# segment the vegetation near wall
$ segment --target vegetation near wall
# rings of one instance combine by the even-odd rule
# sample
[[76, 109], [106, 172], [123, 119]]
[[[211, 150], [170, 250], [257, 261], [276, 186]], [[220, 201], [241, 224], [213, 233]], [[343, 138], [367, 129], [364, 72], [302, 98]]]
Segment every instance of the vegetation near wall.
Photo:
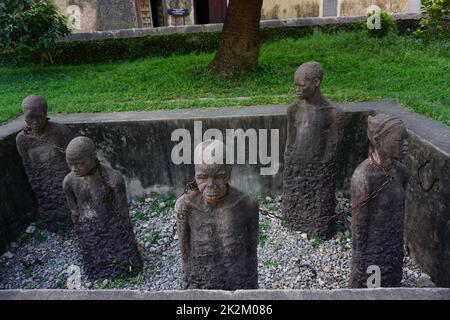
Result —
[[[197, 53], [204, 52], [213, 52], [217, 49], [220, 36], [220, 32], [202, 32], [198, 33], [181, 33], [133, 38], [66, 42], [61, 42], [55, 45], [50, 51], [54, 64], [70, 64], [99, 63], [126, 60], [134, 60], [140, 58], [154, 56], [169, 56], [175, 54]], [[345, 23], [310, 26], [266, 28], [261, 28], [260, 34], [262, 43], [274, 41], [285, 38], [301, 38], [319, 32], [327, 34], [331, 34], [341, 31], [357, 31], [362, 29], [362, 23]], [[10, 50], [0, 49], [0, 65], [7, 66], [21, 66], [35, 64], [40, 62], [40, 55], [32, 50]], [[418, 27], [418, 20], [398, 20], [397, 25], [400, 34], [409, 34]]]

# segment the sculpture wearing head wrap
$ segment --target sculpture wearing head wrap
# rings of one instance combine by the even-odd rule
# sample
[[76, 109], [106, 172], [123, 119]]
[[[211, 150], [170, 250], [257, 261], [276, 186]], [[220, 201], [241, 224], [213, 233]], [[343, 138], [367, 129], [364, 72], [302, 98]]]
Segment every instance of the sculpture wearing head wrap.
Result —
[[376, 114], [378, 115], [368, 117], [368, 127], [367, 131], [369, 140], [371, 145], [370, 149], [373, 155], [374, 160], [381, 165], [390, 165], [395, 160], [401, 160], [408, 150], [407, 133], [405, 126], [401, 120], [394, 116], [386, 114]]
[[371, 266], [376, 266], [380, 268], [381, 287], [397, 287], [401, 285], [403, 260], [405, 190], [409, 175], [405, 166], [398, 161], [403, 158], [407, 150], [407, 132], [402, 122], [396, 117], [385, 114], [378, 114], [368, 118], [368, 137], [371, 144], [371, 150], [370, 157], [360, 164], [353, 174], [351, 184], [352, 210], [352, 264], [349, 287], [364, 288], [372, 286], [367, 269]]

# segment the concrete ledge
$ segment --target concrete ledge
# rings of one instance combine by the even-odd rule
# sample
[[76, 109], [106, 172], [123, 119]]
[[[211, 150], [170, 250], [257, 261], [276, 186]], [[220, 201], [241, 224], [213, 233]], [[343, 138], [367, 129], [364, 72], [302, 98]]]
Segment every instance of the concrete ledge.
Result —
[[[166, 34], [181, 33], [214, 32], [222, 31], [223, 24], [207, 24], [205, 25], [190, 25], [154, 28], [138, 28], [102, 31], [92, 32], [86, 33], [82, 32], [78, 33], [72, 33], [61, 41], [105, 40], [109, 39], [132, 38]], [[354, 23], [366, 21], [366, 16], [357, 16], [355, 17], [318, 17], [294, 19], [274, 20], [264, 20], [260, 22], [261, 27], [268, 27], [272, 28], [281, 27], [294, 27], [309, 26], [331, 24], [341, 24]], [[413, 13], [408, 13], [404, 14], [393, 14], [392, 17], [398, 20], [412, 20], [419, 19], [421, 15]]]
[[379, 288], [377, 289], [347, 289], [325, 290], [239, 290], [235, 291], [205, 290], [163, 291], [156, 292], [148, 291], [126, 290], [10, 290], [0, 291], [0, 300], [450, 300], [450, 289], [436, 288], [423, 288], [419, 289], [405, 288]]

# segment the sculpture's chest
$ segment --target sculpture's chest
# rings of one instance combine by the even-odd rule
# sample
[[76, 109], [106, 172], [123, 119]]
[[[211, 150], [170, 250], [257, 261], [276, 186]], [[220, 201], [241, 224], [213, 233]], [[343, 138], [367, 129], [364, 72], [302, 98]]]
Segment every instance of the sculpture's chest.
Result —
[[77, 200], [78, 206], [84, 210], [91, 209], [97, 211], [105, 207], [110, 203], [110, 199], [107, 190], [98, 176], [95, 175], [86, 177], [76, 178], [75, 184], [73, 188], [74, 193]]
[[331, 109], [325, 108], [320, 109], [308, 108], [299, 108], [294, 116], [294, 125], [298, 133], [317, 132], [323, 132], [329, 130], [333, 123], [333, 117]]
[[61, 163], [65, 163], [64, 154], [56, 149], [53, 145], [38, 141], [31, 144], [28, 150], [28, 154], [30, 159], [32, 163], [39, 166], [54, 163], [60, 162]]
[[245, 234], [245, 226], [239, 218], [239, 214], [235, 210], [228, 208], [222, 208], [216, 209], [202, 211], [194, 209], [191, 215], [190, 214], [189, 224], [191, 228], [191, 240], [198, 250], [213, 251], [217, 251], [218, 249], [224, 254], [229, 251], [227, 249], [239, 246], [244, 242], [243, 238]]

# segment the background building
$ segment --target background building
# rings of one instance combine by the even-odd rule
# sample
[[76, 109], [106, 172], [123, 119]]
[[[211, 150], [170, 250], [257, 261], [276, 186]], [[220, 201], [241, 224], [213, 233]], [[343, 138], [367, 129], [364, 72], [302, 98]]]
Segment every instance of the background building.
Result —
[[[53, 0], [64, 14], [72, 18], [74, 22], [75, 31], [89, 32], [100, 30], [158, 27], [197, 24], [220, 23], [224, 22], [228, 0]], [[367, 6], [377, 5], [382, 9], [391, 13], [418, 12], [420, 8], [420, 0], [264, 0], [262, 10], [262, 20], [328, 16], [352, 16], [365, 15]]]

